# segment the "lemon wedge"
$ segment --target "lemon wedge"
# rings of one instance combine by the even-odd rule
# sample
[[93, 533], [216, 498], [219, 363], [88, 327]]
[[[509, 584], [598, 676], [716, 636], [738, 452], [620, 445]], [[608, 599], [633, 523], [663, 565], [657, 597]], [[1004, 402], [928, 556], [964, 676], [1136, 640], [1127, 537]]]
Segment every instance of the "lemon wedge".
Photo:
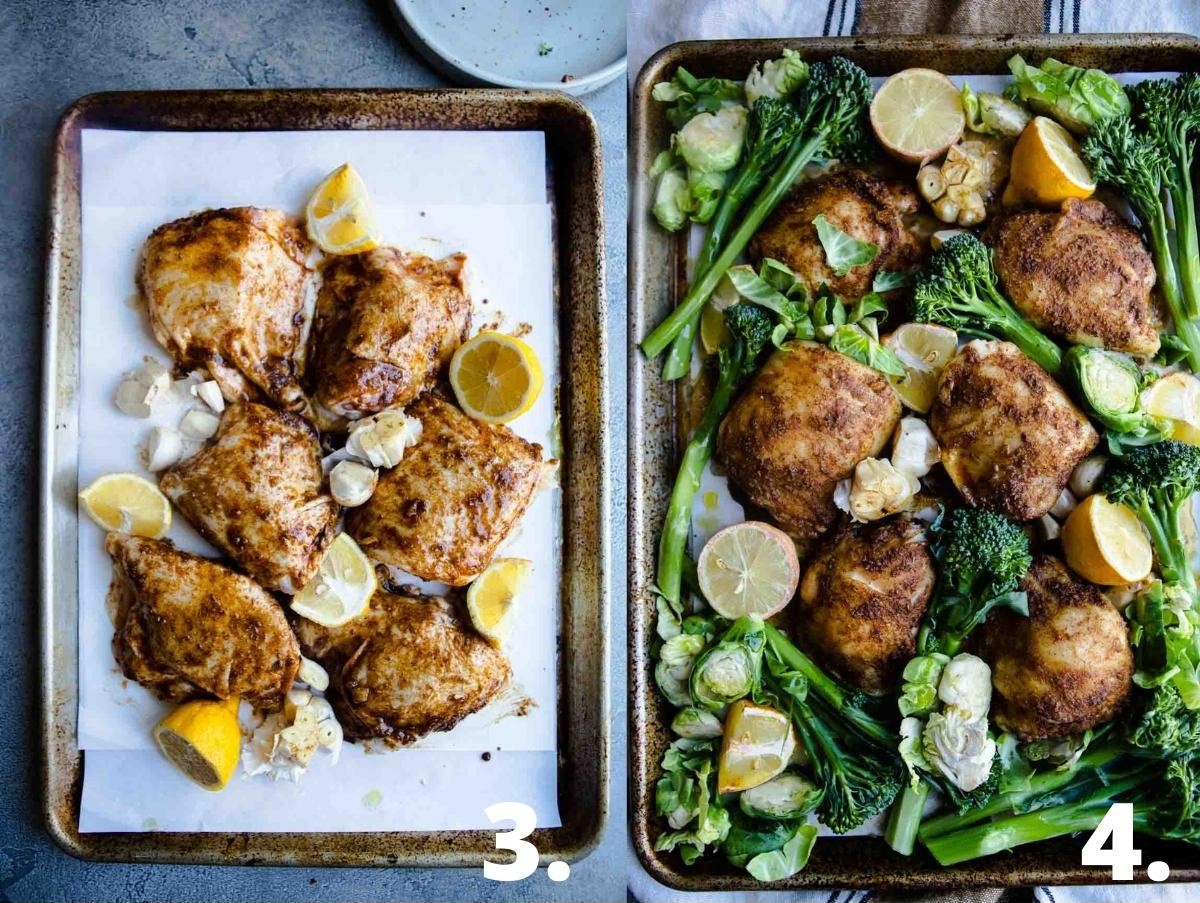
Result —
[[725, 322], [723, 311], [710, 303], [706, 303], [702, 310], [700, 329], [701, 345], [707, 355], [715, 354], [720, 348], [729, 346], [732, 341], [732, 337]]
[[1176, 372], [1163, 377], [1150, 385], [1142, 394], [1141, 399], [1143, 410], [1150, 415], [1167, 419], [1171, 424], [1170, 438], [1195, 445], [1200, 445], [1200, 379], [1186, 372]]
[[310, 237], [324, 252], [337, 255], [347, 255], [370, 250], [378, 246], [380, 241], [372, 205], [364, 181], [350, 164], [346, 163], [334, 171], [319, 185], [310, 198], [306, 207], [307, 230]]
[[533, 349], [521, 339], [498, 332], [484, 331], [473, 337], [457, 349], [450, 363], [449, 379], [459, 405], [469, 415], [476, 419], [493, 423], [507, 423], [530, 410], [541, 392], [544, 380], [541, 366]]
[[714, 534], [704, 546], [697, 560], [697, 573], [701, 590], [711, 607], [719, 614], [732, 620], [745, 615], [756, 615], [766, 618], [783, 609], [794, 596], [799, 579], [799, 566], [794, 543], [787, 535], [774, 526], [760, 522], [748, 521], [730, 526]]
[[153, 482], [135, 473], [112, 473], [101, 476], [78, 494], [84, 510], [92, 520], [105, 530], [125, 533], [159, 540], [166, 535], [172, 523], [172, 513], [169, 501]]
[[500, 558], [495, 560], [471, 583], [466, 594], [466, 601], [472, 624], [478, 632], [496, 646], [500, 646], [510, 632], [515, 617], [517, 597], [524, 582], [532, 567], [532, 561], [515, 558]]
[[1087, 198], [1094, 194], [1097, 186], [1086, 164], [1080, 155], [1078, 144], [1066, 129], [1053, 120], [1042, 116], [1036, 116], [1023, 130], [1011, 154], [1010, 181], [1003, 199], [1006, 204], [1025, 202], [1056, 207], [1069, 198]]
[[1062, 528], [1061, 541], [1066, 562], [1076, 573], [1093, 583], [1106, 586], [1118, 586], [1141, 581], [1149, 575], [1153, 562], [1151, 543], [1135, 513], [1126, 506], [1111, 502], [1103, 495], [1095, 494], [1088, 497], [1073, 510]]
[[317, 573], [292, 599], [291, 608], [296, 614], [325, 627], [339, 627], [361, 614], [366, 610], [377, 588], [377, 581], [372, 565], [355, 541], [347, 533], [340, 533], [333, 541], [323, 557]]
[[177, 707], [154, 728], [153, 737], [166, 757], [187, 777], [207, 790], [218, 791], [224, 788], [236, 768], [239, 758], [242, 738], [237, 716], [239, 702], [236, 698], [221, 701], [201, 700], [185, 703]]
[[887, 79], [876, 94], [870, 108], [871, 125], [880, 143], [890, 154], [908, 163], [921, 164], [938, 157], [959, 140], [965, 127], [965, 118], [960, 91], [948, 77], [939, 72], [924, 68], [913, 68], [899, 72]]
[[743, 700], [731, 704], [725, 720], [722, 746], [718, 766], [718, 792], [723, 793], [746, 790], [760, 785], [782, 773], [787, 767], [796, 748], [796, 734], [789, 718], [782, 711]]
[[958, 337], [954, 330], [941, 325], [921, 323], [904, 323], [884, 339], [883, 344], [897, 355], [906, 370], [904, 377], [888, 377], [901, 400], [909, 408], [919, 413], [927, 413], [932, 406], [941, 372], [957, 351]]

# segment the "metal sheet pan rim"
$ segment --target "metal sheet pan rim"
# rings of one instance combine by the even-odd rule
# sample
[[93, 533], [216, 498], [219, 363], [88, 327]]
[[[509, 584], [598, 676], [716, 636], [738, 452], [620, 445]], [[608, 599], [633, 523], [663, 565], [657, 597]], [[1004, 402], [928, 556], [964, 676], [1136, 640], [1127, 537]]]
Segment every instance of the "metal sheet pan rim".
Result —
[[56, 509], [54, 490], [64, 427], [71, 415], [64, 400], [64, 371], [74, 368], [63, 353], [64, 323], [59, 314], [78, 312], [79, 187], [78, 132], [83, 126], [212, 130], [235, 129], [334, 129], [371, 128], [524, 129], [545, 131], [558, 221], [555, 264], [561, 352], [581, 364], [560, 385], [565, 468], [563, 476], [564, 534], [559, 702], [559, 800], [564, 827], [533, 832], [544, 865], [556, 859], [576, 861], [598, 845], [608, 814], [609, 755], [608, 632], [609, 508], [606, 313], [601, 144], [595, 120], [581, 103], [556, 90], [381, 89], [107, 92], [83, 96], [64, 112], [55, 135], [47, 224], [42, 373], [42, 413], [39, 485], [39, 624], [42, 805], [44, 821], [53, 840], [69, 854], [94, 861], [332, 866], [477, 867], [494, 848], [494, 833], [486, 831], [315, 833], [163, 833], [79, 834], [78, 811], [81, 771], [75, 745], [76, 597], [63, 598], [60, 582], [74, 589], [74, 568], [60, 579], [62, 555], [74, 562], [77, 515]]

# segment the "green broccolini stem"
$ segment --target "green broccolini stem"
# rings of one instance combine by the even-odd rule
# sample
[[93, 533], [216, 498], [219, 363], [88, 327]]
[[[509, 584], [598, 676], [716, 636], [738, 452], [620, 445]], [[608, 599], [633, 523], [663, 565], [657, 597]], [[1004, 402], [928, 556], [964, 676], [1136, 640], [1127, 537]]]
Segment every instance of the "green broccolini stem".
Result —
[[1187, 348], [1187, 359], [1189, 370], [1200, 373], [1200, 332], [1193, 320], [1189, 318], [1182, 297], [1179, 277], [1172, 256], [1165, 211], [1159, 202], [1155, 209], [1146, 211], [1139, 209], [1139, 213], [1146, 214], [1146, 223], [1159, 280], [1159, 286], [1174, 323], [1175, 332]]
[[1200, 242], [1197, 237], [1197, 228], [1193, 187], [1190, 169], [1192, 164], [1190, 151], [1183, 149], [1177, 155], [1176, 165], [1180, 176], [1170, 190], [1178, 244], [1179, 266], [1187, 317], [1192, 320], [1200, 319]]
[[996, 324], [1003, 337], [1017, 345], [1028, 357], [1053, 376], [1059, 376], [1062, 366], [1062, 350], [1058, 345], [1030, 324], [993, 285], [989, 284], [986, 289], [991, 303], [1004, 312], [1004, 319]]
[[919, 829], [921, 827], [925, 804], [930, 790], [929, 784], [923, 778], [915, 789], [907, 782], [900, 796], [892, 805], [884, 837], [890, 848], [903, 855], [907, 856], [913, 853]]

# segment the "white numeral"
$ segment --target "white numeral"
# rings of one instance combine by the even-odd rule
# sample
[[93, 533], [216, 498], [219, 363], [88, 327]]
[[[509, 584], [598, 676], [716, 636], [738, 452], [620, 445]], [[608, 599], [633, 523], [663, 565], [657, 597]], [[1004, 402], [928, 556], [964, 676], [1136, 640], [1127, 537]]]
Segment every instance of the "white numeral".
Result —
[[484, 878], [499, 881], [518, 881], [527, 878], [537, 870], [539, 860], [538, 851], [534, 845], [523, 839], [532, 833], [536, 825], [536, 814], [532, 807], [522, 803], [506, 802], [494, 804], [486, 808], [485, 813], [491, 822], [511, 821], [515, 824], [512, 830], [497, 833], [495, 845], [497, 850], [509, 850], [516, 854], [513, 862], [499, 863], [484, 859]]
[[[1129, 803], [1114, 803], [1083, 846], [1081, 863], [1088, 866], [1112, 865], [1112, 881], [1131, 881], [1134, 877], [1134, 866], [1142, 864], [1142, 851], [1133, 846], [1133, 805]], [[1104, 844], [1111, 837], [1111, 849], [1105, 849]]]

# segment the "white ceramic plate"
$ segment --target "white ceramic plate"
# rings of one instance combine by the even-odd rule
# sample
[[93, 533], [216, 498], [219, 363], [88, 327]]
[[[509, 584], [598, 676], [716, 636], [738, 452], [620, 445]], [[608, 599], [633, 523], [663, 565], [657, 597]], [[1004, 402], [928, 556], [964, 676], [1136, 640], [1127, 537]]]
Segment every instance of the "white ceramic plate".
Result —
[[391, 0], [404, 34], [433, 65], [456, 82], [518, 88], [556, 89], [577, 95], [588, 93], [623, 75], [626, 67], [626, 23], [625, 0]]

